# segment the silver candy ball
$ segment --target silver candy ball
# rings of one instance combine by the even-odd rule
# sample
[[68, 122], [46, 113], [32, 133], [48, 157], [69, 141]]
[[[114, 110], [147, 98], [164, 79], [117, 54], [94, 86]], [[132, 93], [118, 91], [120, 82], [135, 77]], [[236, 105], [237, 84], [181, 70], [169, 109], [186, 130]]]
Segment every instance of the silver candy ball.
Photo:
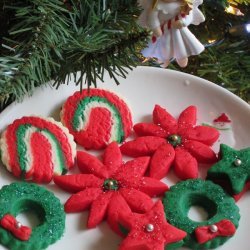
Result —
[[214, 233], [218, 231], [218, 227], [215, 225], [210, 225], [209, 230]]
[[16, 223], [16, 228], [21, 228], [22, 224], [19, 222]]
[[234, 162], [235, 167], [236, 166], [240, 166], [242, 163], [243, 162], [239, 159], [236, 159]]
[[152, 232], [154, 229], [154, 225], [152, 224], [147, 224], [146, 227], [146, 231], [148, 232]]
[[111, 188], [114, 184], [114, 182], [113, 181], [109, 181], [108, 184]]
[[178, 141], [179, 137], [177, 135], [173, 135], [172, 138], [173, 141]]

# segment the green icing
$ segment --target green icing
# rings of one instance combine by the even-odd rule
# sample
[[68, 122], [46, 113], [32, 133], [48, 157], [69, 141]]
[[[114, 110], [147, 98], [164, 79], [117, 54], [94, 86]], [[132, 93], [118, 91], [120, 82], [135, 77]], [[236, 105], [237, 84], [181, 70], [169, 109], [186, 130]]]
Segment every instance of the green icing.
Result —
[[179, 242], [172, 243], [165, 246], [165, 250], [171, 250], [178, 249], [183, 246], [183, 241], [177, 241]]
[[28, 162], [27, 156], [27, 152], [28, 150], [26, 145], [24, 142], [23, 138], [25, 137], [26, 132], [30, 127], [31, 129], [31, 125], [27, 124], [26, 124], [18, 127], [16, 132], [17, 142], [17, 147], [19, 162], [20, 167], [21, 171], [25, 173], [27, 168]]
[[63, 234], [65, 226], [65, 216], [64, 209], [59, 200], [54, 194], [44, 188], [34, 184], [22, 182], [17, 182], [3, 187], [0, 191], [0, 219], [6, 214], [10, 214], [16, 216], [25, 211], [31, 211], [36, 214], [41, 223], [32, 229], [32, 233], [28, 241], [23, 241], [20, 240], [0, 226], [0, 242], [10, 249], [15, 250], [38, 250], [47, 248], [51, 244], [60, 239]]
[[45, 135], [51, 139], [56, 146], [56, 152], [55, 152], [57, 157], [59, 161], [59, 165], [55, 166], [54, 171], [55, 172], [59, 174], [59, 173], [66, 174], [68, 170], [66, 166], [65, 165], [65, 157], [62, 151], [60, 144], [54, 135], [47, 130], [43, 130], [44, 134], [47, 134]]
[[[28, 151], [24, 138], [27, 131], [29, 129], [33, 126], [29, 124], [25, 124], [19, 126], [16, 132], [17, 140], [17, 148], [19, 160], [19, 163], [21, 171], [25, 174], [27, 172], [28, 166], [28, 158], [27, 151]], [[58, 166], [55, 166], [54, 172], [60, 173], [64, 173], [63, 174], [67, 172], [67, 168], [65, 165], [65, 157], [62, 151], [61, 146], [57, 139], [56, 138], [49, 130], [45, 129], [40, 129], [36, 128], [36, 131], [42, 131], [56, 146], [56, 153], [55, 151], [56, 156], [59, 161], [59, 162]]]
[[[247, 181], [250, 180], [250, 148], [240, 149], [242, 150], [236, 150], [224, 144], [220, 144], [220, 153], [221, 159], [209, 169], [208, 173], [207, 178], [213, 180], [213, 179], [224, 180], [231, 185], [232, 193], [236, 194], [240, 193], [243, 189]], [[241, 161], [241, 164], [236, 164], [237, 159]]]
[[[208, 225], [212, 225], [224, 219], [230, 220], [234, 224], [236, 228], [238, 227], [240, 218], [239, 209], [236, 205], [234, 199], [227, 195], [221, 187], [210, 181], [206, 181], [198, 179], [197, 179], [180, 182], [170, 188], [169, 192], [166, 192], [163, 201], [166, 218], [169, 223], [180, 229], [184, 230], [188, 234], [184, 240], [184, 245], [194, 250], [197, 249], [208, 249], [217, 247], [227, 241], [231, 237], [219, 237], [200, 245], [196, 240], [194, 233], [194, 230], [198, 227]], [[201, 206], [208, 212], [208, 219], [205, 221], [199, 222], [191, 220], [188, 216], [188, 212], [192, 206]]]
[[84, 112], [88, 105], [89, 104], [93, 102], [102, 103], [107, 105], [114, 115], [113, 119], [115, 119], [117, 124], [118, 124], [118, 128], [116, 132], [116, 138], [115, 140], [120, 143], [121, 142], [124, 140], [124, 133], [122, 120], [119, 112], [115, 106], [106, 99], [101, 97], [96, 96], [92, 96], [90, 97], [86, 97], [79, 102], [74, 114], [72, 124], [73, 127], [76, 132], [80, 125], [80, 120], [85, 121]]

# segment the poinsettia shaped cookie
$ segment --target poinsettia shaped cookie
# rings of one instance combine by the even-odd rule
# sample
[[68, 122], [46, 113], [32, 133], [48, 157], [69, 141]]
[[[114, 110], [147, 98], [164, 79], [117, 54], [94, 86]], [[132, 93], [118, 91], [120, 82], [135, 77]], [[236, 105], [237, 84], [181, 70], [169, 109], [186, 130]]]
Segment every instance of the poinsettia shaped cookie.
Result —
[[[92, 228], [96, 226], [105, 218], [108, 213], [108, 210], [112, 209], [113, 213], [117, 213], [120, 207], [119, 204], [113, 204], [111, 208], [109, 205], [112, 200], [118, 196], [122, 203], [126, 205], [122, 207], [128, 207], [127, 211], [131, 210], [140, 213], [144, 213], [153, 207], [153, 200], [149, 197], [163, 194], [168, 188], [165, 184], [155, 179], [148, 177], [144, 177], [150, 158], [148, 157], [140, 157], [125, 163], [122, 162], [122, 156], [118, 144], [114, 141], [105, 149], [102, 161], [91, 155], [86, 152], [80, 151], [77, 154], [77, 161], [79, 169], [84, 174], [79, 174], [60, 176], [56, 176], [54, 179], [55, 184], [67, 191], [75, 193], [67, 201], [65, 205], [65, 212], [78, 212], [86, 210], [91, 206], [87, 225], [88, 228]], [[111, 219], [113, 226], [112, 228], [116, 228], [115, 221]]]
[[124, 139], [128, 137], [132, 129], [132, 118], [131, 113], [126, 103], [122, 99], [112, 92], [102, 89], [85, 89], [80, 92], [76, 92], [66, 100], [62, 108], [61, 115], [61, 121], [69, 130], [74, 137], [77, 143], [87, 149], [101, 149], [106, 147], [110, 143], [114, 141], [120, 143], [124, 141]]
[[154, 249], [159, 250], [164, 250], [166, 246], [170, 246], [175, 243], [175, 247], [182, 245], [182, 239], [186, 237], [186, 232], [183, 231], [171, 225], [166, 221], [162, 203], [161, 201], [158, 201], [149, 211], [144, 214], [140, 214], [132, 213], [125, 215], [119, 216], [118, 220], [122, 227], [129, 231], [128, 235], [122, 242], [118, 250], [150, 250]]
[[174, 165], [174, 171], [180, 179], [198, 178], [198, 163], [213, 163], [217, 160], [216, 155], [210, 147], [219, 137], [219, 132], [214, 128], [206, 126], [196, 126], [197, 110], [195, 106], [189, 106], [182, 112], [177, 120], [167, 112], [167, 110], [158, 105], [156, 105], [153, 111], [153, 123], [139, 123], [134, 126], [134, 130], [139, 137], [132, 141], [128, 141], [121, 146], [121, 150], [123, 154], [135, 157], [148, 155], [152, 155], [149, 173], [150, 177], [161, 179], [168, 173], [171, 165]]

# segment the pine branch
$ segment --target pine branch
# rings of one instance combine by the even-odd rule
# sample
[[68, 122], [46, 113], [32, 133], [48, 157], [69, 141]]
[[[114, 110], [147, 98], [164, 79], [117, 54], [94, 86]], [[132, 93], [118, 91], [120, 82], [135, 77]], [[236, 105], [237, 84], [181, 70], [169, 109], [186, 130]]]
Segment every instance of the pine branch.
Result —
[[8, 3], [10, 5], [3, 5], [3, 9], [13, 13], [12, 17], [7, 21], [15, 23], [9, 31], [9, 38], [3, 37], [3, 45], [1, 50], [0, 65], [0, 104], [4, 104], [9, 98], [13, 99], [20, 99], [26, 94], [32, 94], [35, 87], [48, 82], [51, 78], [52, 73], [59, 69], [60, 65], [55, 61], [53, 57], [63, 58], [59, 49], [70, 35], [66, 28], [67, 24], [61, 16], [63, 12], [67, 13], [60, 0], [46, 0], [40, 1], [36, 0], [25, 3], [16, 1]]
[[73, 10], [70, 16], [74, 33], [72, 35], [75, 39], [70, 40], [67, 47], [64, 48], [63, 52], [65, 60], [61, 63], [63, 66], [55, 78], [55, 84], [58, 86], [63, 83], [70, 73], [74, 73], [76, 78], [76, 71], [80, 71], [80, 77], [76, 80], [76, 84], [79, 84], [82, 90], [83, 82], [88, 88], [92, 83], [95, 87], [97, 79], [103, 80], [103, 74], [105, 69], [113, 79], [119, 84], [116, 78], [117, 75], [125, 77], [128, 73], [125, 67], [130, 68], [137, 65], [135, 59], [137, 57], [136, 46], [144, 47], [148, 33], [143, 30], [137, 25], [136, 20], [139, 13], [139, 9], [129, 1], [122, 1], [118, 5], [116, 1], [109, 1], [109, 4], [103, 6], [103, 1], [95, 2], [82, 1], [73, 4]]
[[32, 94], [34, 87], [41, 85], [52, 79], [56, 80], [56, 85], [63, 83], [69, 78], [71, 73], [76, 75], [76, 71], [81, 71], [81, 76], [77, 83], [82, 87], [84, 78], [87, 86], [95, 85], [97, 78], [103, 80], [103, 76], [104, 70], [107, 70], [111, 77], [118, 83], [116, 76], [119, 75], [126, 77], [128, 68], [136, 65], [134, 58], [137, 56], [135, 48], [138, 46], [143, 46], [147, 33], [139, 28], [136, 22], [136, 18], [140, 12], [136, 0], [130, 1], [126, 0], [118, 1], [114, 0], [110, 1], [91, 1], [75, 0], [67, 1], [65, 6], [61, 0], [47, 0], [41, 1], [37, 0], [17, 1], [13, 0], [9, 1], [0, 0], [0, 8], [5, 14], [5, 25], [10, 24], [8, 32], [0, 33], [4, 45], [0, 50], [0, 105], [2, 105], [11, 98], [12, 100], [22, 98], [24, 94]]

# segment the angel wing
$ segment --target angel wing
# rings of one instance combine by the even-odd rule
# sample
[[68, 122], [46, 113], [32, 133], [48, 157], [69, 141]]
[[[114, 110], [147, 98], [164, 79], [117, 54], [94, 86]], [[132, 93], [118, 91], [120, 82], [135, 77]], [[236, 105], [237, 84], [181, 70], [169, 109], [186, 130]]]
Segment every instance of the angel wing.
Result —
[[203, 3], [203, 0], [193, 0], [192, 2], [193, 8], [199, 8], [197, 7]]
[[193, 17], [192, 24], [197, 25], [201, 24], [200, 23], [205, 21], [205, 17], [201, 11], [199, 10], [198, 6], [202, 4], [203, 2], [203, 0], [194, 0], [193, 3], [193, 8], [192, 10], [193, 14], [192, 12]]

